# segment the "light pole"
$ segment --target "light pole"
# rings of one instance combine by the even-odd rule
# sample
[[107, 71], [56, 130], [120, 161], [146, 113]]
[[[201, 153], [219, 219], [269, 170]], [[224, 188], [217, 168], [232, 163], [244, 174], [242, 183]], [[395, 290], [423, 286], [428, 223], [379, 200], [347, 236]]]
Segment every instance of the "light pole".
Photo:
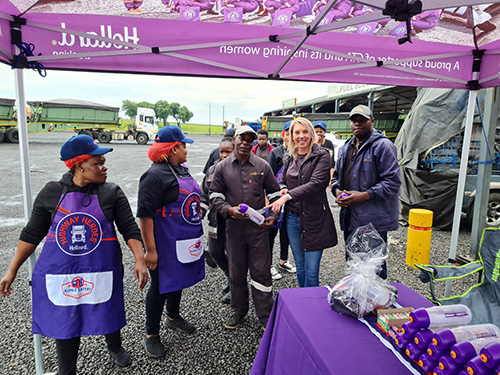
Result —
[[211, 103], [209, 103], [209, 135], [211, 135]]

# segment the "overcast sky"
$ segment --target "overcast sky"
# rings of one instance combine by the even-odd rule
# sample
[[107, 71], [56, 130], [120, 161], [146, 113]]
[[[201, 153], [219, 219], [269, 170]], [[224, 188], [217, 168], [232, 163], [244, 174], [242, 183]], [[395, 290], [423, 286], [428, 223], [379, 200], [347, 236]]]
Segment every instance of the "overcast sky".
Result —
[[[331, 83], [319, 83], [255, 80], [177, 77], [98, 73], [48, 71], [45, 79], [36, 72], [24, 70], [26, 100], [40, 101], [58, 99], [76, 99], [92, 101], [111, 106], [121, 107], [122, 101], [126, 99], [138, 102], [143, 101], [154, 102], [161, 100], [181, 103], [195, 114], [189, 123], [209, 123], [209, 102], [211, 109], [211, 124], [222, 124], [224, 107], [224, 119], [234, 123], [236, 116], [245, 121], [252, 121], [257, 119], [266, 111], [281, 107], [284, 100], [296, 98], [298, 102], [316, 98], [327, 94], [327, 88]], [[15, 98], [14, 72], [4, 64], [0, 64], [0, 98]]]

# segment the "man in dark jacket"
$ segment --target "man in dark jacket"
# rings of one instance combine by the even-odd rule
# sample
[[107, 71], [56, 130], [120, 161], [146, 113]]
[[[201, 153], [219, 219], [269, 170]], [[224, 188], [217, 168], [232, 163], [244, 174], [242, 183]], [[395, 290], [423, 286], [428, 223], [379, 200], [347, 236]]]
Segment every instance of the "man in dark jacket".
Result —
[[[399, 200], [398, 193], [400, 185], [400, 172], [395, 145], [383, 134], [373, 128], [374, 120], [371, 110], [363, 105], [359, 105], [350, 112], [351, 130], [353, 135], [339, 151], [338, 158], [332, 180], [331, 187], [337, 202], [341, 207], [340, 218], [340, 223], [346, 242], [350, 234], [358, 228], [371, 222], [387, 244], [387, 232], [398, 229], [399, 209]], [[385, 262], [379, 276], [387, 279], [387, 270]]]

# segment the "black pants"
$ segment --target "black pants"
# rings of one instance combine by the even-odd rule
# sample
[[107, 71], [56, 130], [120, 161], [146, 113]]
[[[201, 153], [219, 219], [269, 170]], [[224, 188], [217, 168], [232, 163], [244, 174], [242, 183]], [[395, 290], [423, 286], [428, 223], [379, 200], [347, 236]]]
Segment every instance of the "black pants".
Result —
[[249, 300], [247, 280], [247, 274], [250, 273], [251, 283], [251, 290], [257, 316], [262, 326], [266, 326], [268, 320], [270, 315], [273, 303], [271, 275], [269, 271], [271, 263], [270, 252], [268, 248], [268, 232], [249, 220], [242, 220], [230, 219], [227, 223], [227, 243], [229, 266], [231, 297], [231, 307], [234, 313], [243, 316], [247, 314], [249, 307]]
[[279, 232], [280, 250], [280, 260], [287, 261], [288, 259], [288, 253], [289, 243], [288, 236], [286, 230], [286, 226], [283, 222], [280, 229], [272, 227], [269, 231], [269, 245], [271, 256], [271, 263], [272, 261], [272, 255], [274, 244], [275, 239], [278, 232]]
[[229, 276], [228, 258], [226, 252], [226, 225], [218, 225], [217, 230], [217, 239], [209, 237], [208, 244], [210, 254], [216, 263], [221, 269], [228, 278]]
[[177, 318], [179, 315], [180, 305], [182, 290], [161, 294], [159, 288], [159, 276], [158, 269], [149, 270], [151, 282], [146, 298], [146, 332], [148, 335], [159, 334], [161, 318], [166, 301], [167, 316], [173, 319]]
[[[387, 280], [387, 264], [385, 260], [384, 261], [382, 265], [382, 268], [378, 274], [378, 276], [385, 280], [386, 278]], [[387, 231], [383, 232], [377, 231], [386, 244], [387, 246]], [[349, 236], [349, 235], [353, 232], [345, 230], [347, 231], [344, 231], [344, 239], [347, 245], [347, 240]], [[347, 252], [346, 253], [346, 260], [350, 259], [349, 258]]]
[[[69, 339], [62, 340], [60, 339], [56, 339], [56, 350], [57, 354], [59, 375], [76, 375], [76, 366], [80, 342], [80, 337], [76, 337]], [[108, 350], [115, 352], [119, 351], [121, 347], [121, 339], [120, 330], [110, 334], [104, 335]]]

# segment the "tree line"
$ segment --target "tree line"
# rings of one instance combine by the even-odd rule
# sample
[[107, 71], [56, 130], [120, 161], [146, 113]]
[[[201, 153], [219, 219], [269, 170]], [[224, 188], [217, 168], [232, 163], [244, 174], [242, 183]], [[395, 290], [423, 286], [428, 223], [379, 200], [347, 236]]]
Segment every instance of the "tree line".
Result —
[[173, 117], [179, 127], [181, 123], [187, 123], [194, 115], [187, 107], [183, 106], [176, 102], [170, 103], [164, 100], [160, 100], [155, 103], [145, 102], [136, 102], [129, 100], [122, 100], [122, 109], [126, 115], [133, 119], [136, 116], [138, 107], [154, 109], [157, 119], [162, 121], [165, 127], [168, 123], [168, 117]]

